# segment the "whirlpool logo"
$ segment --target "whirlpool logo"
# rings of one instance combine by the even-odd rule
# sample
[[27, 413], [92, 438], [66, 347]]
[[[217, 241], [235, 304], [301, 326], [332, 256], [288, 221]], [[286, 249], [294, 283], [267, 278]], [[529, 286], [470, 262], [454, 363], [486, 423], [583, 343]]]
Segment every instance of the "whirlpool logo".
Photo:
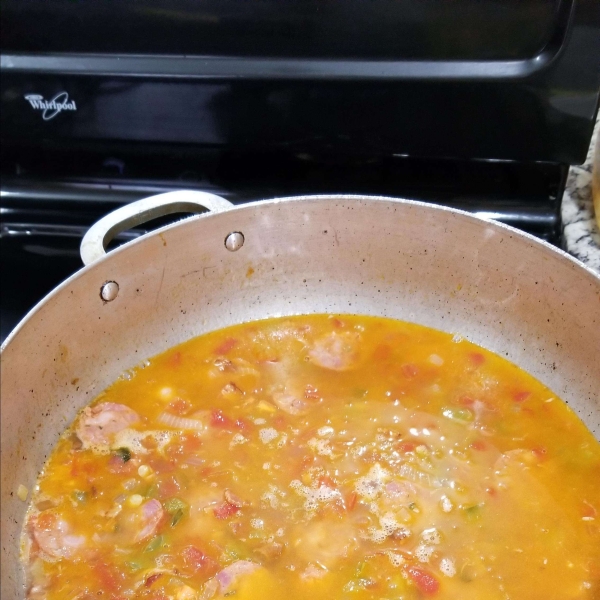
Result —
[[46, 121], [50, 120], [57, 116], [61, 111], [76, 111], [77, 109], [76, 104], [74, 100], [69, 101], [69, 97], [68, 93], [64, 91], [59, 93], [50, 100], [45, 100], [43, 96], [38, 94], [28, 94], [24, 96], [34, 110], [42, 111], [42, 118]]

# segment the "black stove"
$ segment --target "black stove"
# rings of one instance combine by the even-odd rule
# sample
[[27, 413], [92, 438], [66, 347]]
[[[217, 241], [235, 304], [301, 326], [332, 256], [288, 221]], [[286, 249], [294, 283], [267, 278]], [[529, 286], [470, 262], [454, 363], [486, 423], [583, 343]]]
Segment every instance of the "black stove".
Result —
[[[0, 68], [1, 170], [2, 180], [0, 250], [2, 281], [0, 308], [2, 338], [41, 297], [81, 266], [78, 248], [82, 235], [95, 220], [124, 203], [165, 191], [186, 188], [214, 192], [235, 203], [301, 194], [342, 193], [403, 197], [456, 207], [513, 225], [558, 245], [560, 241], [560, 204], [569, 165], [584, 161], [595, 119], [600, 81], [600, 7], [596, 0], [369, 0], [255, 0], [128, 0], [116, 3], [112, 0], [3, 0]], [[119, 236], [117, 244], [144, 233], [135, 229]]]
[[[230, 153], [219, 156], [205, 156], [174, 149], [166, 155], [127, 156], [123, 151], [116, 155], [86, 155], [55, 151], [34, 158], [30, 150], [8, 170], [5, 159], [2, 195], [0, 242], [3, 278], [1, 312], [2, 336], [6, 335], [29, 308], [56, 285], [80, 267], [79, 244], [83, 235], [93, 222], [111, 210], [127, 202], [161, 192], [185, 188], [214, 192], [235, 203], [267, 198], [305, 194], [334, 193], [372, 194], [423, 200], [471, 211], [515, 226], [555, 243], [559, 240], [559, 203], [567, 167], [547, 164], [531, 164], [525, 167], [502, 161], [421, 160], [398, 156], [363, 156], [347, 157], [260, 153], [250, 155]], [[121, 242], [139, 235], [142, 231], [131, 231], [117, 238]]]

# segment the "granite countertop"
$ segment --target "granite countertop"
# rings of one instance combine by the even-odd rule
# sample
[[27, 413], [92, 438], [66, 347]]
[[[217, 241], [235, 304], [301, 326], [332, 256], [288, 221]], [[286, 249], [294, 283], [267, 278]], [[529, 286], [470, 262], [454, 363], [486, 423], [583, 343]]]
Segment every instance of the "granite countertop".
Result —
[[561, 209], [563, 225], [563, 232], [562, 245], [564, 249], [596, 272], [600, 273], [600, 231], [595, 219], [591, 186], [592, 180], [592, 159], [595, 141], [598, 137], [598, 133], [600, 129], [600, 116], [595, 128], [591, 146], [584, 165], [571, 167], [569, 172]]

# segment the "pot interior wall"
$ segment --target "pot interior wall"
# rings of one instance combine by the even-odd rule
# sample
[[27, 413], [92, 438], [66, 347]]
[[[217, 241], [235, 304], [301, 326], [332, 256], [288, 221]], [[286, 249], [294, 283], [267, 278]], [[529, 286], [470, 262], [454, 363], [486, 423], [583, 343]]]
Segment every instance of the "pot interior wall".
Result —
[[[598, 439], [600, 427], [600, 280], [566, 257], [510, 229], [462, 214], [421, 204], [378, 199], [340, 197], [251, 204], [221, 214], [197, 216], [132, 243], [74, 276], [38, 307], [4, 349], [2, 357], [2, 597], [22, 597], [22, 573], [17, 567], [20, 531], [26, 505], [15, 497], [19, 483], [30, 489], [58, 437], [80, 409], [120, 375], [143, 360], [196, 335], [236, 323], [276, 316], [317, 312], [360, 313], [394, 317], [461, 334], [516, 363], [538, 378], [569, 403]], [[224, 246], [225, 236], [232, 231], [242, 231], [246, 242], [238, 252], [229, 252]], [[111, 279], [120, 285], [115, 301], [105, 304], [99, 296], [100, 286]]]

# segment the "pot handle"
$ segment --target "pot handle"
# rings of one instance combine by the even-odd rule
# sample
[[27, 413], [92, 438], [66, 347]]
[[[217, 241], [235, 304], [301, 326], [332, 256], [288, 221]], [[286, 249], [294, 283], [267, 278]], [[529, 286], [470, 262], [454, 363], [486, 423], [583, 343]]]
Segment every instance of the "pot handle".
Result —
[[106, 247], [115, 236], [128, 229], [142, 224], [158, 217], [180, 212], [187, 212], [200, 213], [208, 211], [215, 212], [222, 212], [233, 207], [232, 203], [219, 196], [206, 192], [186, 190], [181, 190], [156, 195], [130, 203], [113, 211], [95, 223], [85, 234], [80, 245], [80, 255], [83, 262], [86, 266], [106, 256]]

